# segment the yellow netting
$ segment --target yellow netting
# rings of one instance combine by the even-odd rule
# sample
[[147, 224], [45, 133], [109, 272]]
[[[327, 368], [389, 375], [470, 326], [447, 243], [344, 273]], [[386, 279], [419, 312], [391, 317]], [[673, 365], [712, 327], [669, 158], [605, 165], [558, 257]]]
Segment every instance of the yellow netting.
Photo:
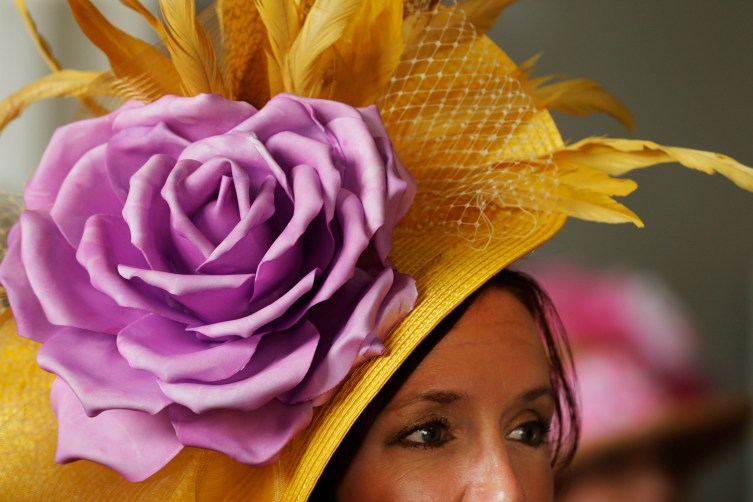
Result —
[[[462, 236], [477, 246], [485, 246], [491, 238], [509, 237], [513, 228], [520, 238], [529, 233], [536, 223], [534, 211], [550, 211], [555, 206], [558, 180], [551, 154], [559, 146], [557, 134], [545, 127], [547, 123], [534, 120], [538, 111], [531, 96], [525, 92], [516, 76], [514, 64], [485, 36], [480, 36], [466, 18], [463, 10], [454, 6], [417, 13], [406, 21], [423, 29], [414, 31], [395, 73], [378, 104], [391, 138], [402, 159], [419, 182], [417, 198], [400, 228], [399, 232], [453, 234]], [[531, 217], [527, 226], [508, 226], [495, 213], [522, 210]]]

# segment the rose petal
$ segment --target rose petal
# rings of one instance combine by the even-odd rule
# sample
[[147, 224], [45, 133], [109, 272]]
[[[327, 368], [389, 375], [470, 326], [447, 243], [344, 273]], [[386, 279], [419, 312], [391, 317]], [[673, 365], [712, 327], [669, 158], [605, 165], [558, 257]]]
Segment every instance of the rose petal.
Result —
[[48, 321], [40, 303], [29, 282], [26, 271], [21, 258], [21, 228], [17, 223], [10, 231], [8, 239], [8, 246], [5, 257], [0, 265], [0, 282], [6, 290], [17, 326], [18, 333], [22, 336], [41, 343], [61, 329]]
[[[203, 166], [198, 162], [191, 160], [182, 160], [173, 168], [161, 193], [169, 207], [171, 218], [171, 231], [174, 235], [174, 239], [185, 260], [195, 268], [209, 256], [214, 249], [214, 245], [195, 225], [191, 220], [190, 216], [193, 208], [184, 208], [184, 199], [181, 195], [184, 190], [182, 186], [187, 176]], [[224, 169], [230, 168], [223, 162], [215, 164]], [[211, 188], [216, 189], [218, 185], [214, 183]]]
[[[377, 233], [376, 248], [383, 263], [391, 247], [391, 235], [398, 222], [407, 210], [415, 191], [415, 182], [396, 157], [375, 108], [358, 110], [362, 114], [356, 119], [338, 117], [327, 123], [327, 128], [336, 137], [348, 168], [343, 175], [343, 187], [356, 195], [363, 205], [367, 224], [372, 235]], [[358, 137], [369, 138], [369, 141], [357, 141]]]
[[53, 135], [32, 178], [26, 186], [24, 192], [25, 205], [28, 210], [40, 210], [47, 211], [52, 208], [65, 179], [68, 174], [74, 167], [79, 159], [85, 155], [89, 150], [105, 143], [112, 135], [111, 125], [114, 115], [109, 115], [101, 117], [77, 122], [58, 128]]
[[61, 379], [57, 378], [53, 383], [51, 399], [53, 408], [58, 420], [58, 440], [55, 461], [59, 463], [65, 463], [80, 459], [86, 459], [103, 464], [115, 470], [128, 480], [134, 482], [142, 481], [162, 468], [184, 447], [177, 439], [166, 410], [156, 415], [130, 410], [107, 410], [95, 417], [88, 418], [75, 395]]
[[375, 138], [375, 142], [380, 146], [387, 168], [386, 174], [387, 180], [387, 200], [386, 205], [388, 209], [384, 225], [377, 230], [372, 240], [373, 244], [382, 263], [387, 264], [387, 256], [392, 247], [392, 241], [393, 231], [407, 211], [415, 196], [417, 183], [397, 157], [387, 136], [381, 138]]
[[127, 224], [132, 245], [141, 252], [150, 268], [157, 270], [172, 271], [180, 270], [185, 271], [187, 267], [182, 263], [176, 263], [176, 253], [172, 253], [172, 244], [167, 237], [169, 233], [170, 217], [169, 208], [161, 196], [161, 190], [175, 164], [163, 155], [153, 155], [130, 179], [130, 188], [122, 212], [124, 220]]
[[69, 244], [75, 248], [80, 242], [87, 219], [96, 214], [112, 214], [117, 215], [121, 214], [122, 207], [107, 183], [106, 165], [104, 161], [105, 145], [101, 145], [86, 152], [77, 162], [61, 186], [58, 196], [50, 212], [50, 216]]
[[340, 166], [335, 165], [333, 155], [339, 154], [330, 143], [324, 143], [287, 131], [282, 131], [269, 138], [265, 143], [266, 148], [279, 164], [287, 171], [292, 172], [296, 165], [305, 165], [313, 169], [319, 182], [324, 203], [323, 205], [327, 221], [332, 220], [335, 209], [335, 203], [342, 186]]
[[[201, 141], [189, 145], [182, 154], [181, 159], [196, 161], [203, 165], [219, 162], [228, 162], [235, 167], [241, 167], [249, 177], [252, 185], [259, 186], [261, 182], [269, 176], [273, 176], [285, 193], [290, 195], [286, 171], [282, 169], [263, 143], [259, 141], [253, 132], [234, 131], [227, 134], [206, 138]], [[199, 190], [207, 186], [207, 174], [197, 170], [190, 175], [190, 186]], [[210, 179], [217, 178], [217, 174], [208, 174]], [[187, 204], [188, 200], [182, 200], [182, 204]]]
[[147, 105], [131, 108], [119, 114], [113, 124], [114, 130], [121, 130], [140, 126], [155, 125], [163, 123], [176, 134], [192, 143], [207, 137], [227, 133], [248, 118], [257, 113], [256, 109], [246, 102], [229, 100], [219, 95], [209, 94], [201, 94], [193, 97], [183, 97], [167, 95]]
[[120, 307], [110, 298], [91, 286], [89, 277], [85, 269], [77, 264], [74, 251], [58, 231], [50, 219], [39, 213], [27, 211], [20, 218], [21, 224], [22, 260], [35, 295], [44, 300], [41, 304], [47, 318], [52, 324], [75, 327], [97, 332], [116, 333], [123, 327], [143, 315], [137, 311]]
[[276, 185], [273, 178], [269, 177], [262, 185], [248, 209], [244, 213], [240, 221], [236, 226], [214, 250], [205, 262], [201, 264], [197, 271], [201, 273], [213, 274], [242, 273], [256, 272], [260, 261], [273, 241], [276, 235], [274, 229], [268, 221], [275, 214], [274, 195]]
[[307, 251], [314, 251], [314, 243], [305, 243], [300, 241], [314, 220], [321, 214], [324, 203], [321, 194], [321, 186], [314, 170], [306, 165], [299, 165], [294, 168], [292, 173], [295, 202], [293, 215], [287, 225], [268, 250], [259, 266], [256, 285], [252, 302], [264, 301], [265, 297], [277, 297], [289, 288], [293, 280], [309, 270], [301, 269], [302, 256], [305, 256]]
[[155, 313], [185, 323], [195, 322], [196, 318], [189, 313], [179, 309], [177, 305], [169, 304], [160, 291], [154, 289], [140, 281], [124, 278], [119, 271], [121, 267], [134, 269], [145, 265], [143, 257], [130, 243], [128, 236], [128, 228], [123, 220], [107, 215], [98, 215], [91, 218], [87, 224], [77, 255], [77, 259], [89, 273], [91, 285], [88, 289], [103, 291], [113, 301], [117, 303], [117, 307], [111, 306], [109, 311], [102, 311], [107, 315], [114, 315], [117, 311], [136, 312], [141, 311], [139, 315], [133, 315], [128, 322], [119, 326], [115, 333], [148, 312]]
[[198, 229], [212, 244], [216, 248], [232, 230], [240, 220], [239, 204], [234, 186], [234, 178], [229, 176], [223, 176], [220, 181], [219, 188], [216, 199], [207, 203], [192, 215], [192, 221]]
[[[382, 157], [386, 167], [387, 181], [387, 193], [389, 214], [395, 215], [397, 223], [407, 211], [414, 198], [416, 190], [416, 181], [397, 156], [391, 142], [387, 131], [376, 106], [372, 105], [358, 110], [369, 129], [371, 135]], [[393, 227], [388, 222], [387, 227]]]
[[126, 199], [130, 188], [130, 179], [155, 155], [159, 155], [169, 159], [169, 164], [175, 164], [181, 153], [190, 144], [186, 139], [176, 134], [164, 122], [151, 125], [135, 126], [117, 131], [107, 145], [106, 158], [108, 177], [113, 189], [122, 205]]
[[119, 266], [118, 271], [123, 278], [132, 282], [135, 277], [151, 287], [159, 289], [170, 295], [170, 299], [181, 303], [191, 312], [192, 316], [208, 323], [220, 322], [247, 314], [250, 310], [249, 299], [252, 295], [255, 276], [248, 274], [226, 275], [213, 276], [209, 275], [188, 275], [140, 269], [124, 266]]
[[297, 386], [305, 375], [314, 356], [319, 339], [319, 335], [314, 325], [303, 321], [287, 332], [267, 334], [263, 336], [248, 366], [229, 380], [212, 385], [190, 382], [159, 382], [163, 392], [175, 402], [187, 407], [195, 413], [203, 413], [210, 409], [229, 408], [250, 411], [261, 407], [277, 396]]
[[280, 93], [267, 102], [261, 110], [256, 114], [237, 126], [235, 130], [251, 132], [264, 144], [273, 136], [283, 131], [293, 132], [301, 136], [310, 138], [323, 143], [328, 143], [326, 132], [316, 119], [313, 110], [304, 103], [302, 99], [287, 93]]
[[41, 368], [56, 374], [62, 378], [76, 395], [88, 416], [94, 416], [108, 409], [126, 409], [156, 414], [171, 402], [161, 391], [154, 375], [131, 367], [118, 351], [115, 336], [71, 328], [64, 328], [45, 342], [38, 352], [37, 360]]
[[[332, 336], [322, 338], [310, 372], [302, 383], [290, 392], [278, 398], [287, 403], [295, 403], [309, 401], [339, 385], [355, 366], [365, 359], [359, 356], [362, 349], [366, 349], [376, 340], [382, 340], [388, 331], [411, 310], [417, 296], [414, 280], [401, 274], [395, 274], [391, 268], [385, 268], [361, 296], [345, 325], [341, 327], [328, 325], [320, 326], [320, 332], [335, 332]], [[332, 318], [331, 306], [325, 306], [315, 315], [319, 319], [326, 319], [321, 324]]]
[[394, 271], [394, 277], [393, 282], [387, 297], [383, 299], [376, 321], [371, 333], [359, 350], [359, 354], [353, 364], [354, 369], [370, 358], [382, 354], [385, 348], [383, 342], [389, 332], [413, 310], [418, 296], [415, 280], [409, 276]]
[[261, 465], [275, 461], [279, 453], [287, 443], [310, 423], [312, 416], [312, 406], [308, 403], [291, 406], [272, 400], [260, 409], [247, 412], [225, 409], [214, 410], [197, 415], [187, 409], [176, 406], [170, 408], [171, 417], [178, 437], [183, 445], [218, 450], [243, 463], [253, 465]]
[[[337, 138], [347, 168], [343, 174], [343, 188], [352, 192], [358, 197], [364, 207], [367, 226], [371, 234], [384, 224], [384, 215], [390, 210], [386, 206], [386, 190], [385, 167], [384, 161], [372, 139], [369, 131], [359, 114], [358, 118], [336, 118], [326, 124], [327, 129]], [[358, 141], [359, 138], [368, 138], [368, 141]]]
[[352, 277], [359, 259], [369, 243], [370, 236], [367, 232], [363, 209], [360, 201], [354, 195], [343, 192], [338, 199], [337, 210], [336, 214], [342, 241], [337, 252], [325, 275], [325, 279], [310, 302], [309, 307], [329, 298]]
[[233, 163], [219, 154], [205, 161], [189, 156], [177, 162], [174, 172], [168, 178], [162, 194], [165, 200], [172, 201], [184, 216], [191, 219], [194, 213], [215, 199], [222, 180], [227, 177], [232, 178], [233, 170]]
[[326, 126], [330, 121], [340, 118], [359, 118], [359, 109], [338, 101], [314, 98], [305, 98], [292, 95], [288, 95], [289, 99], [298, 101], [309, 110], [312, 119]]
[[312, 290], [320, 271], [314, 269], [287, 291], [269, 305], [254, 310], [252, 314], [232, 320], [203, 325], [193, 325], [189, 328], [205, 337], [215, 339], [224, 339], [234, 337], [246, 337], [259, 334], [264, 326], [284, 316], [288, 320], [294, 319], [293, 323], [297, 322], [306, 313], [298, 311], [291, 312], [290, 306], [295, 304], [299, 299]]
[[185, 326], [156, 315], [148, 315], [123, 329], [116, 339], [119, 351], [132, 367], [148, 371], [166, 382], [190, 379], [194, 381], [211, 382], [230, 378], [245, 367], [256, 350], [261, 337], [231, 340], [219, 343], [198, 340], [194, 334], [186, 331]]

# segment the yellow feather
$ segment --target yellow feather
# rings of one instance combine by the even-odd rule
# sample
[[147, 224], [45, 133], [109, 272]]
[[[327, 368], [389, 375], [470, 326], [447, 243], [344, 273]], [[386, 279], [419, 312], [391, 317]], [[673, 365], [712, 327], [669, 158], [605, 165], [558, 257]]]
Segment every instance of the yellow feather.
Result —
[[74, 16], [82, 31], [98, 48], [104, 52], [110, 62], [114, 75], [120, 79], [138, 84], [142, 87], [133, 89], [135, 95], [129, 95], [128, 98], [136, 98], [151, 101], [165, 94], [181, 95], [180, 80], [171, 61], [149, 44], [124, 32], [111, 24], [93, 4], [90, 0], [68, 0]]
[[635, 129], [635, 121], [627, 107], [607, 92], [596, 82], [586, 79], [573, 79], [535, 87], [532, 93], [538, 104], [546, 108], [575, 116], [582, 116], [597, 112], [603, 112], [613, 117], [631, 131]]
[[302, 96], [322, 96], [322, 87], [327, 85], [326, 79], [321, 78], [327, 74], [327, 58], [319, 58], [323, 53], [341, 38], [353, 16], [360, 8], [363, 0], [317, 0], [309, 10], [298, 35], [292, 45], [285, 61], [287, 68], [283, 67], [283, 80], [285, 84], [286, 90]]
[[[24, 0], [13, 0], [20, 14], [39, 50], [43, 58], [54, 73], [60, 71], [62, 67], [53, 54], [48, 42], [40, 34]], [[96, 102], [83, 96], [79, 96], [80, 101], [90, 112], [96, 115], [106, 112]]]
[[283, 0], [256, 0], [256, 7], [260, 17], [266, 29], [269, 45], [268, 65], [267, 69], [270, 82], [270, 94], [274, 95], [287, 90], [285, 82], [289, 82], [290, 76], [284, 76], [287, 65], [287, 58], [294, 41], [300, 32], [302, 21], [302, 12], [297, 4], [291, 1]]
[[574, 79], [552, 82], [553, 80], [565, 78], [565, 75], [553, 75], [531, 78], [531, 73], [540, 56], [536, 55], [520, 65], [516, 73], [526, 89], [534, 98], [539, 107], [557, 111], [575, 116], [584, 116], [596, 112], [606, 113], [621, 123], [629, 130], [635, 130], [635, 121], [629, 109], [597, 83], [588, 79]]
[[612, 196], [627, 196], [637, 188], [637, 184], [633, 180], [613, 178], [601, 171], [578, 165], [570, 165], [557, 158], [557, 176], [559, 180], [557, 191], [559, 196], [558, 203], [558, 208], [572, 216], [585, 220], [612, 223], [620, 223], [631, 222], [640, 227], [644, 226], [637, 215], [621, 204], [612, 199]]
[[468, 19], [480, 33], [487, 33], [493, 26], [504, 10], [517, 0], [461, 0], [458, 4], [460, 9], [464, 10]]
[[361, 8], [353, 17], [341, 39], [334, 44], [331, 51], [335, 58], [334, 73], [331, 90], [328, 94], [329, 98], [357, 106], [366, 106], [375, 103], [382, 90], [394, 73], [403, 51], [402, 21], [403, 5], [402, 0], [374, 0], [363, 3]]
[[270, 98], [270, 93], [265, 50], [268, 46], [266, 30], [253, 0], [219, 0], [217, 9], [224, 47], [224, 57], [229, 81], [230, 91], [238, 100], [249, 102], [258, 108], [262, 107]]
[[159, 35], [161, 39], [165, 39], [164, 27], [154, 15], [138, 0], [120, 0], [122, 4], [141, 15]]
[[62, 70], [46, 76], [28, 85], [0, 102], [0, 132], [12, 120], [18, 116], [31, 104], [40, 100], [59, 97], [76, 97], [95, 94], [107, 94], [112, 90], [103, 85], [97, 86], [93, 85], [103, 74], [99, 72], [86, 72], [71, 70]]
[[632, 170], [646, 167], [661, 163], [677, 162], [687, 167], [711, 174], [718, 173], [726, 177], [742, 188], [753, 192], [753, 169], [752, 169], [723, 154], [684, 148], [663, 146], [650, 141], [625, 139], [593, 138], [586, 138], [561, 150], [555, 154], [556, 160], [598, 169], [613, 175], [620, 175]]
[[576, 185], [561, 185], [558, 190], [559, 197], [557, 209], [573, 217], [585, 220], [606, 223], [632, 223], [641, 228], [644, 226], [639, 217], [633, 212], [607, 195], [597, 192], [582, 190]]
[[615, 178], [600, 170], [594, 169], [580, 165], [570, 164], [557, 157], [557, 176], [559, 183], [610, 196], [626, 196], [632, 193], [638, 186], [636, 182], [630, 179]]
[[40, 34], [27, 8], [25, 0], [13, 0], [24, 21], [32, 37], [49, 67], [54, 71], [59, 71], [62, 67], [52, 53], [52, 51], [47, 41]]
[[160, 5], [164, 21], [166, 36], [165, 43], [171, 55], [173, 63], [182, 81], [183, 90], [186, 95], [195, 95], [201, 93], [215, 93], [228, 96], [227, 87], [221, 74], [217, 58], [208, 35], [198, 22], [196, 17], [195, 6], [193, 0], [160, 0]]
[[69, 4], [75, 19], [82, 31], [92, 43], [104, 52], [113, 68], [126, 62], [135, 55], [150, 50], [154, 50], [149, 44], [124, 32], [113, 25], [107, 19], [90, 0], [69, 0]]

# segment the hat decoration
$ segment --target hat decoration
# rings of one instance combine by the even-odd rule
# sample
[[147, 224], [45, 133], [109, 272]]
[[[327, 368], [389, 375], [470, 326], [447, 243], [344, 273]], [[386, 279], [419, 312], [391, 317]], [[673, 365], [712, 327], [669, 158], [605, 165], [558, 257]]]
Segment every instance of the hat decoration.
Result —
[[[110, 466], [131, 481], [149, 480], [120, 490], [175, 490], [180, 483], [201, 483], [210, 473], [232, 479], [234, 489], [273, 490], [281, 499], [305, 499], [344, 432], [403, 360], [445, 315], [496, 272], [550, 238], [570, 216], [596, 221], [641, 223], [636, 215], [612, 198], [635, 190], [635, 182], [616, 177], [636, 168], [672, 161], [709, 173], [720, 172], [745, 189], [753, 190], [753, 171], [725, 156], [642, 141], [591, 138], [564, 145], [546, 109], [575, 113], [606, 112], [629, 125], [632, 119], [624, 106], [591, 81], [531, 77], [532, 61], [518, 67], [482, 32], [512, 2], [467, 0], [444, 5], [435, 1], [361, 0], [219, 0], [197, 17], [192, 0], [160, 0], [161, 18], [135, 0], [121, 2], [141, 15], [162, 41], [155, 47], [116, 28], [87, 0], [69, 0], [70, 9], [85, 35], [108, 56], [111, 68], [97, 73], [63, 69], [35, 27], [23, 0], [15, 2], [53, 72], [0, 102], [0, 128], [40, 98], [77, 97], [94, 118], [66, 125], [55, 134], [24, 194], [25, 209], [11, 234], [0, 274], [20, 335], [40, 343], [38, 364], [58, 377], [33, 376], [35, 389], [50, 387], [58, 426], [57, 461], [87, 459]], [[45, 405], [37, 401], [25, 405], [35, 417]], [[9, 351], [27, 352], [4, 338]], [[11, 420], [12, 412], [2, 412], [0, 423]]]

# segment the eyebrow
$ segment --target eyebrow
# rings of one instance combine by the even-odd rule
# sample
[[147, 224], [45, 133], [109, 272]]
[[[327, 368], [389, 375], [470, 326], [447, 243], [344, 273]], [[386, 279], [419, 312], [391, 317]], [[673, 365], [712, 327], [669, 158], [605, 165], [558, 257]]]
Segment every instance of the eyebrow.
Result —
[[[398, 410], [423, 402], [445, 405], [460, 401], [468, 397], [466, 393], [442, 390], [430, 390], [425, 392], [417, 393], [401, 403], [397, 406], [388, 406], [387, 409]], [[552, 388], [546, 384], [539, 387], [525, 391], [516, 397], [517, 401], [526, 403], [533, 402], [544, 396], [548, 396], [553, 402], [557, 400]]]
[[538, 399], [543, 396], [548, 396], [551, 400], [556, 402], [556, 396], [550, 385], [544, 385], [524, 392], [517, 397], [517, 400], [523, 402], [532, 402]]
[[397, 406], [393, 407], [389, 406], [388, 409], [398, 410], [413, 405], [424, 402], [439, 404], [444, 405], [450, 404], [467, 398], [467, 394], [458, 392], [439, 390], [429, 390], [429, 391], [418, 393], [405, 400]]

